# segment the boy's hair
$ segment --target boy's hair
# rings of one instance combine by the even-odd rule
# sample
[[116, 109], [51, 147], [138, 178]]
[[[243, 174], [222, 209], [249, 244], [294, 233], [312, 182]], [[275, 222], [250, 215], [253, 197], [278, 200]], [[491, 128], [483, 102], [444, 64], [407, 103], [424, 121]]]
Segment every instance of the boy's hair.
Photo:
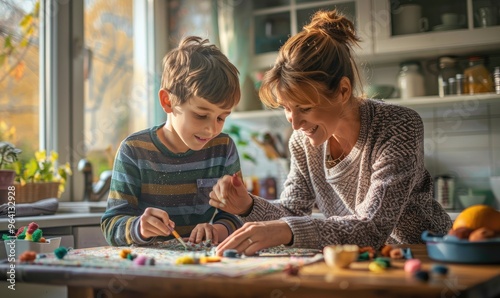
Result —
[[209, 44], [209, 40], [194, 36], [189, 36], [182, 39], [178, 47], [172, 50], [166, 54], [163, 60], [163, 72], [161, 84], [161, 88], [167, 90], [171, 95], [171, 101], [173, 105], [180, 105], [189, 100], [193, 95], [204, 99], [223, 108], [231, 108], [237, 105], [241, 95], [238, 77], [239, 73], [237, 69], [219, 49], [215, 45]]

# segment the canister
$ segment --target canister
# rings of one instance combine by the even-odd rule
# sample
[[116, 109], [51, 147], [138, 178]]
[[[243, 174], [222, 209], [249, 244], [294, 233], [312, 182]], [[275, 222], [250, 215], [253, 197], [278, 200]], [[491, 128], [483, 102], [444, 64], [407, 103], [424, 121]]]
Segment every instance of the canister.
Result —
[[454, 178], [450, 175], [439, 175], [434, 178], [434, 191], [435, 199], [441, 204], [443, 208], [448, 209], [454, 209], [454, 197], [455, 183]]

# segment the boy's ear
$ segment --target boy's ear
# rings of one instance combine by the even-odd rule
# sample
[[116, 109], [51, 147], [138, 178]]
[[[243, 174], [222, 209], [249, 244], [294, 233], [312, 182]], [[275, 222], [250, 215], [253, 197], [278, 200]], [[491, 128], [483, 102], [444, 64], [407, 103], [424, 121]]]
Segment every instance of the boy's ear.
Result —
[[159, 100], [161, 105], [163, 109], [166, 113], [171, 113], [172, 111], [172, 105], [170, 100], [168, 91], [164, 89], [160, 89], [159, 94]]

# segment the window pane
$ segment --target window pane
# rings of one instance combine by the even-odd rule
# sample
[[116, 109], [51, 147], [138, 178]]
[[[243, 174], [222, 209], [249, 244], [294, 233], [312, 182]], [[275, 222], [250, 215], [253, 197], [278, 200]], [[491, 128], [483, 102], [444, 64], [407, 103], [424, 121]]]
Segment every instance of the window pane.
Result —
[[39, 146], [39, 26], [38, 5], [36, 0], [28, 1], [0, 0], [0, 124], [0, 140], [10, 141], [23, 150], [20, 159], [24, 161], [30, 159]]
[[147, 127], [146, 113], [140, 113], [147, 110], [147, 104], [137, 102], [136, 98], [141, 96], [135, 93], [142, 91], [133, 90], [134, 82], [139, 74], [134, 72], [134, 31], [133, 0], [87, 0], [85, 1], [84, 16], [85, 59], [84, 73], [85, 81], [85, 100], [84, 104], [85, 114], [84, 133], [87, 158], [93, 165], [94, 180], [104, 170], [112, 169], [114, 155], [121, 141], [129, 134]]

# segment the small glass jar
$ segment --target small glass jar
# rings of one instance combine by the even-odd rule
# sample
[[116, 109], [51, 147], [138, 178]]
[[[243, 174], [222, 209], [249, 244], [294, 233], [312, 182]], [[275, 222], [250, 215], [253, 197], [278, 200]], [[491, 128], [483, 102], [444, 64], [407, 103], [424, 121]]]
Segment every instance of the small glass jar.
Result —
[[421, 64], [417, 61], [408, 61], [400, 64], [400, 71], [398, 75], [398, 85], [402, 99], [406, 99], [414, 97], [423, 96], [426, 94], [425, 90], [424, 79], [423, 75], [421, 71]]
[[493, 76], [495, 87], [495, 92], [496, 94], [500, 94], [500, 67], [495, 67], [494, 70]]
[[455, 94], [455, 91], [449, 93], [449, 79], [451, 78], [455, 79], [456, 75], [460, 73], [460, 70], [458, 66], [458, 62], [456, 57], [450, 56], [443, 56], [438, 59], [439, 72], [438, 77], [438, 86], [439, 88], [438, 92], [440, 97], [450, 94]]
[[469, 66], [464, 70], [464, 74], [468, 80], [468, 94], [474, 94], [492, 92], [494, 87], [492, 78], [491, 74], [488, 70], [484, 64], [484, 58], [476, 56], [472, 56], [474, 57], [469, 57]]
[[457, 95], [461, 95], [465, 93], [464, 90], [465, 80], [465, 76], [462, 74], [457, 74], [456, 77], [456, 93]]

